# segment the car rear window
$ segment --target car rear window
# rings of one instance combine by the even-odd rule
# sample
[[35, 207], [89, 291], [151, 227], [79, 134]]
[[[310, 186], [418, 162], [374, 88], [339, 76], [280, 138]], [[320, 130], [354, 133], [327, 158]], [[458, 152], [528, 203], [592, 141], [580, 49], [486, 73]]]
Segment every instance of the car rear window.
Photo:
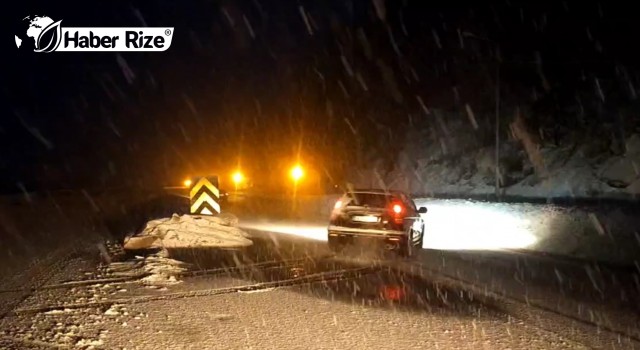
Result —
[[384, 194], [368, 193], [348, 193], [349, 200], [346, 206], [364, 206], [381, 208], [385, 208], [389, 202], [396, 199], [392, 196]]

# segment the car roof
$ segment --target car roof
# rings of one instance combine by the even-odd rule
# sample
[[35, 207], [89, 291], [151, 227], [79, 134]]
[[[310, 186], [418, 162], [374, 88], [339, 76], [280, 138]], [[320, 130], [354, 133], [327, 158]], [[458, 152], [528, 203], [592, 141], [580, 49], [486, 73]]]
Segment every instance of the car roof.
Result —
[[347, 191], [346, 193], [356, 193], [377, 194], [391, 194], [393, 195], [404, 194], [408, 196], [407, 194], [401, 191], [397, 190], [374, 189], [355, 189], [352, 191]]

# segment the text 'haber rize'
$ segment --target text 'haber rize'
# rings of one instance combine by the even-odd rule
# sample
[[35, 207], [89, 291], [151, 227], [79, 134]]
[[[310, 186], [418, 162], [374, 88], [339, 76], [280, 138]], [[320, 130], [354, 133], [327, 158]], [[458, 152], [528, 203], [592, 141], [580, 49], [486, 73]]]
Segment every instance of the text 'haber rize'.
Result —
[[[118, 36], [99, 36], [90, 31], [88, 36], [84, 35], [80, 35], [77, 31], [70, 37], [69, 32], [65, 32], [64, 37], [64, 47], [68, 47], [71, 45], [75, 48], [115, 48], [120, 37]], [[165, 38], [161, 36], [143, 35], [143, 31], [126, 31], [124, 40], [126, 48], [146, 48], [150, 49], [157, 48], [163, 48], [165, 43]]]

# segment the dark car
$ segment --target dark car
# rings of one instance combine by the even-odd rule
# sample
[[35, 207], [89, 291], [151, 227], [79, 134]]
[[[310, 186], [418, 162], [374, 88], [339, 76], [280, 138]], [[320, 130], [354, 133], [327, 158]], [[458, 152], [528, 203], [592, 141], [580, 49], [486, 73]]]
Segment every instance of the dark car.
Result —
[[330, 220], [328, 231], [328, 240], [330, 248], [335, 251], [340, 251], [347, 243], [352, 243], [361, 238], [368, 238], [382, 241], [387, 249], [397, 250], [401, 255], [408, 256], [412, 255], [414, 251], [422, 247], [425, 229], [424, 221], [420, 214], [428, 212], [426, 207], [417, 208], [410, 196], [400, 191], [387, 191], [379, 189], [370, 189], [366, 190], [356, 190], [345, 193], [335, 204]]

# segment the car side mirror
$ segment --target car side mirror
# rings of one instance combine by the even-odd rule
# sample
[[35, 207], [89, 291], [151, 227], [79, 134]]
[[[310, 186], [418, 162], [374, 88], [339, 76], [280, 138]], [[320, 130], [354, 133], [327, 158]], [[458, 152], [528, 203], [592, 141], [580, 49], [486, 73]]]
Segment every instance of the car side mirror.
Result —
[[421, 207], [418, 209], [418, 213], [423, 214], [427, 213], [427, 211], [428, 211], [426, 207]]

